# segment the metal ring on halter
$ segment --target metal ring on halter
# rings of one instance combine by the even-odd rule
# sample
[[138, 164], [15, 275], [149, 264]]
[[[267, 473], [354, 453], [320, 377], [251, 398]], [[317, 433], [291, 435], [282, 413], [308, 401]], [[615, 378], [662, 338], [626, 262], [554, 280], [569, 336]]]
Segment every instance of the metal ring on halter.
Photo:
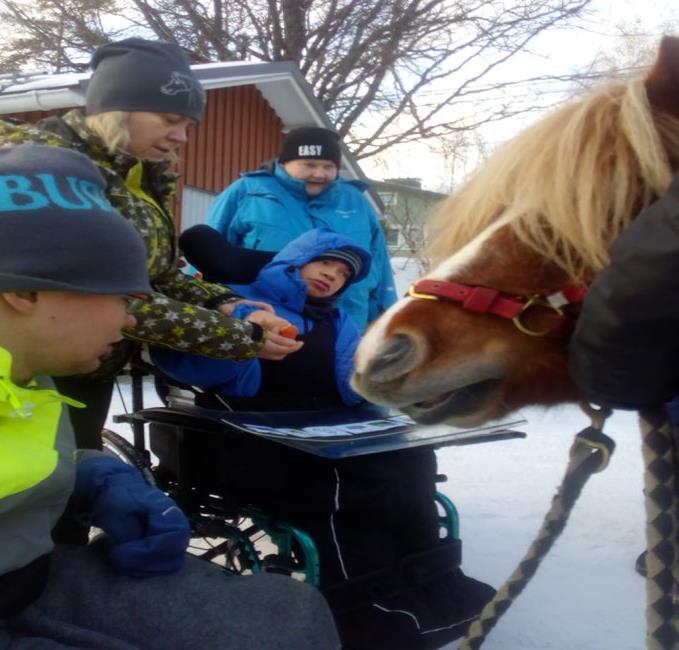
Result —
[[552, 329], [552, 328], [542, 331], [536, 331], [528, 329], [521, 321], [522, 315], [529, 309], [534, 306], [541, 306], [553, 310], [560, 317], [564, 316], [563, 312], [560, 308], [553, 305], [546, 299], [542, 296], [537, 295], [529, 298], [518, 315], [511, 319], [518, 330], [525, 334], [538, 337], [548, 334]]
[[418, 293], [415, 289], [415, 284], [411, 284], [408, 290], [408, 295], [413, 298], [431, 300], [441, 300], [437, 296], [429, 294]]

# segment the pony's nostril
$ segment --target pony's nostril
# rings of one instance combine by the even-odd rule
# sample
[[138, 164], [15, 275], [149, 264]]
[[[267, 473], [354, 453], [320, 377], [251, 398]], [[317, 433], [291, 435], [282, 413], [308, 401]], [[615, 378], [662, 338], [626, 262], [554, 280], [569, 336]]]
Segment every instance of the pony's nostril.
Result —
[[413, 368], [416, 363], [416, 351], [414, 343], [410, 338], [404, 335], [396, 335], [385, 342], [380, 348], [376, 357], [369, 365], [365, 374], [370, 381], [377, 382], [385, 382], [398, 378]]

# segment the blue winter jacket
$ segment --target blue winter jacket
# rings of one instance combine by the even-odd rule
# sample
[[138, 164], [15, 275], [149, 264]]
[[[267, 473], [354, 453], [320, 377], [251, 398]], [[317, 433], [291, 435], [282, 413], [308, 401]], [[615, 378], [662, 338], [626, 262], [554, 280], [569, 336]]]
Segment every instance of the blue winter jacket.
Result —
[[[260, 272], [255, 281], [249, 285], [230, 285], [234, 291], [246, 298], [270, 303], [277, 314], [298, 327], [301, 336], [314, 327], [314, 321], [302, 315], [307, 296], [307, 286], [300, 276], [300, 268], [327, 250], [345, 247], [349, 247], [363, 258], [363, 268], [355, 280], [359, 282], [370, 272], [370, 258], [367, 252], [354, 244], [353, 239], [326, 229], [315, 229], [305, 233], [283, 248]], [[163, 348], [151, 348], [151, 357], [160, 370], [178, 381], [225, 395], [244, 397], [253, 397], [257, 395], [261, 384], [261, 367], [258, 358], [244, 363], [205, 357]], [[351, 389], [349, 382], [353, 369], [353, 359], [360, 335], [352, 319], [342, 309], [335, 309], [331, 317], [336, 331], [335, 350], [335, 368], [337, 389], [343, 402], [349, 406], [363, 401], [361, 397]], [[257, 308], [249, 305], [238, 305], [233, 313], [233, 318], [243, 318]]]
[[217, 230], [232, 244], [246, 248], [279, 251], [291, 241], [308, 230], [324, 227], [346, 235], [372, 255], [372, 270], [364, 280], [351, 286], [338, 302], [338, 306], [353, 317], [360, 332], [396, 301], [396, 290], [383, 232], [376, 215], [363, 193], [368, 185], [360, 181], [335, 180], [320, 195], [312, 197], [307, 194], [304, 182], [290, 177], [276, 162], [272, 170], [261, 170], [244, 174], [217, 197], [207, 217], [207, 224]]

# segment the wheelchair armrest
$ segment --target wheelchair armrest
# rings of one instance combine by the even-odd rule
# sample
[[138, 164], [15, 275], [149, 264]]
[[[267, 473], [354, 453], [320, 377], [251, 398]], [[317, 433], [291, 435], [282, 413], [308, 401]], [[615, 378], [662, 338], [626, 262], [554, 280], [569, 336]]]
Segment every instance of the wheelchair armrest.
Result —
[[174, 426], [206, 431], [224, 431], [224, 423], [219, 419], [224, 415], [223, 411], [187, 405], [180, 407], [153, 407], [140, 410], [129, 416], [132, 420], [147, 423], [169, 424]]

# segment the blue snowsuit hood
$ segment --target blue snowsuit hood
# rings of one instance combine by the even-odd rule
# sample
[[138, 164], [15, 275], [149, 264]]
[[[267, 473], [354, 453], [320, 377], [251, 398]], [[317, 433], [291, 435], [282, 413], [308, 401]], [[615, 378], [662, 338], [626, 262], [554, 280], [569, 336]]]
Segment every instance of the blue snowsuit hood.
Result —
[[[254, 282], [249, 286], [249, 290], [254, 291], [263, 297], [269, 296], [278, 303], [284, 296], [290, 310], [301, 312], [307, 299], [307, 288], [299, 273], [302, 267], [329, 250], [342, 248], [349, 249], [361, 258], [362, 264], [361, 271], [341, 288], [337, 298], [352, 284], [359, 282], [370, 274], [371, 258], [367, 251], [353, 242], [350, 238], [326, 228], [319, 228], [307, 232], [286, 245], [260, 272]], [[245, 286], [233, 285], [233, 289], [239, 294], [245, 289]], [[290, 282], [298, 290], [293, 293]]]

